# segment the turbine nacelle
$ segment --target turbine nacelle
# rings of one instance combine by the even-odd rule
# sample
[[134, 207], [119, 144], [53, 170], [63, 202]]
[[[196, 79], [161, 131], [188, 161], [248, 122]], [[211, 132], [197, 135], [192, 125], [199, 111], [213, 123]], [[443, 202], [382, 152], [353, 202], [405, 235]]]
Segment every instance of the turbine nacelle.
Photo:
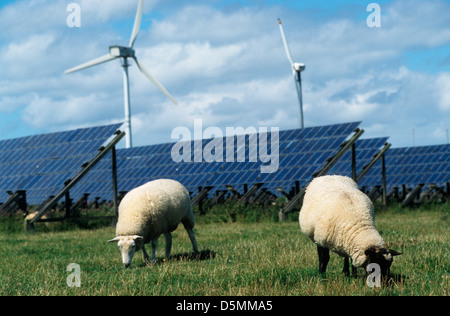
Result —
[[114, 46], [110, 46], [110, 55], [114, 57], [133, 58], [135, 58], [135, 52], [133, 48], [116, 45], [112, 45]]
[[292, 65], [293, 69], [297, 72], [301, 72], [304, 71], [306, 67], [305, 64], [301, 63], [295, 63]]

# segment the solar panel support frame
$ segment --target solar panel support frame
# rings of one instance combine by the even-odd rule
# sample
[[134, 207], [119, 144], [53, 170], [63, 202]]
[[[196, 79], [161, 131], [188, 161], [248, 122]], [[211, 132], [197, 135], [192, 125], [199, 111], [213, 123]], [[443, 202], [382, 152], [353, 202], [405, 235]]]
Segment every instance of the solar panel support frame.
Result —
[[27, 210], [26, 195], [26, 191], [22, 190], [20, 190], [15, 193], [11, 192], [7, 192], [10, 194], [10, 198], [3, 204], [0, 207], [0, 214], [5, 215], [12, 212], [14, 209], [14, 204], [16, 205], [16, 209], [18, 209], [22, 210], [25, 214], [25, 216], [28, 212]]
[[386, 175], [385, 154], [389, 149], [392, 145], [389, 143], [385, 143], [383, 148], [379, 151], [367, 165], [363, 167], [362, 171], [360, 173], [356, 178], [356, 183], [360, 183], [359, 182], [369, 171], [375, 164], [379, 159], [381, 159], [382, 169], [381, 167], [382, 179], [382, 202], [384, 206], [387, 206], [387, 192]]
[[[382, 201], [384, 206], [387, 207], [388, 205], [387, 190], [386, 171], [385, 155], [384, 153], [381, 157], [382, 173], [382, 180], [383, 192]], [[390, 143], [389, 146], [390, 148]]]
[[263, 183], [257, 183], [253, 185], [252, 188], [245, 193], [239, 200], [239, 202], [244, 202], [246, 205], [248, 202], [248, 201], [252, 195], [256, 193], [263, 185]]
[[196, 204], [200, 205], [199, 206], [199, 211], [202, 216], [204, 214], [203, 209], [202, 201], [206, 198], [210, 190], [214, 189], [213, 188], [212, 186], [208, 186], [203, 188], [199, 187], [199, 192], [196, 196], [191, 199], [191, 206], [193, 206]]
[[[389, 143], [385, 143], [383, 148], [379, 151], [369, 163], [362, 168], [362, 170], [358, 176], [357, 174], [356, 181], [357, 183], [364, 177], [375, 164], [379, 159], [383, 159], [384, 155], [391, 146], [391, 144]], [[384, 173], [384, 177], [385, 179], [385, 175]]]
[[450, 197], [450, 182], [447, 182], [446, 185], [446, 192], [445, 197], [446, 195], [449, 199]]
[[240, 199], [241, 195], [233, 186], [229, 185], [225, 185], [226, 188], [231, 192], [232, 192], [234, 198], [235, 197], [239, 199]]
[[381, 187], [380, 185], [376, 185], [368, 192], [366, 194], [372, 202], [378, 199], [380, 195], [380, 191]]
[[429, 185], [427, 189], [424, 192], [420, 193], [418, 201], [419, 204], [422, 204], [425, 200], [426, 199], [430, 197], [432, 192], [435, 191], [436, 187], [437, 186], [431, 185]]
[[420, 192], [424, 186], [426, 184], [418, 184], [411, 192], [407, 194], [406, 198], [404, 200], [401, 205], [403, 207], [407, 206], [413, 203], [415, 198], [419, 196], [420, 196]]
[[357, 182], [357, 178], [356, 163], [356, 143], [353, 143], [351, 149], [351, 159], [352, 175], [352, 179], [356, 182]]
[[116, 225], [117, 224], [118, 214], [118, 194], [117, 173], [117, 162], [116, 149], [114, 145], [111, 149], [112, 170], [113, 193], [113, 201], [114, 215], [114, 219], [112, 225]]
[[[445, 184], [447, 185], [441, 187], [437, 186], [434, 184], [430, 184], [430, 188], [432, 188], [434, 192], [430, 193], [428, 197], [429, 200], [432, 201], [440, 195], [441, 196], [446, 200], [449, 196], [447, 192], [448, 192], [448, 187], [450, 184], [450, 183]], [[445, 189], [447, 186], [447, 191]]]
[[283, 188], [278, 188], [280, 187], [276, 188], [276, 190], [280, 192], [282, 195], [288, 199], [290, 198], [289, 192], [288, 194]]
[[39, 207], [40, 211], [30, 220], [26, 222], [26, 230], [30, 232], [34, 232], [34, 223], [38, 222], [45, 213], [46, 213], [82, 179], [108, 152], [125, 136], [125, 132], [117, 130], [116, 135], [105, 148], [102, 146], [99, 150], [100, 152], [93, 158], [89, 164], [78, 173], [74, 178], [67, 181], [64, 189], [63, 189], [51, 199], [45, 203], [42, 207], [43, 208]]
[[212, 200], [210, 201], [209, 206], [212, 207], [216, 204], [219, 203], [223, 202], [226, 194], [228, 193], [228, 190], [218, 190]]
[[[326, 165], [319, 171], [313, 174], [313, 178], [319, 177], [325, 175], [339, 160], [343, 156], [347, 150], [349, 150], [352, 146], [359, 138], [364, 132], [364, 129], [357, 128], [354, 132], [355, 133], [348, 141], [341, 145], [341, 149], [330, 159], [328, 161]], [[280, 210], [279, 217], [280, 222], [286, 220], [286, 214], [292, 212], [299, 202], [302, 200], [306, 190], [307, 184], [300, 191], [300, 192], [293, 197], [287, 204], [284, 209]]]

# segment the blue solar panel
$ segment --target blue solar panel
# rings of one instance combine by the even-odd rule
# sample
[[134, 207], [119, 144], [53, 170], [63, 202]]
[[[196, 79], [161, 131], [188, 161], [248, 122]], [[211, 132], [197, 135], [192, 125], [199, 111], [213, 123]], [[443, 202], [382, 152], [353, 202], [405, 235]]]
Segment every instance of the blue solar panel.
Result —
[[75, 176], [81, 169], [83, 163], [91, 160], [97, 154], [99, 147], [123, 124], [114, 124], [112, 125], [79, 129], [70, 131], [55, 133], [36, 135], [14, 139], [0, 141], [0, 203], [8, 199], [7, 191], [15, 192], [21, 190], [27, 190], [27, 200], [29, 204], [39, 204], [62, 189], [65, 181]]
[[[394, 187], [401, 187], [404, 185], [409, 188], [413, 188], [420, 184], [434, 184], [438, 186], [443, 186], [450, 181], [450, 144], [445, 145], [427, 146], [414, 147], [392, 148], [386, 154], [386, 179], [388, 190]], [[363, 180], [360, 184], [370, 187], [381, 185], [381, 163], [377, 163]]]
[[[162, 144], [128, 149], [117, 150], [118, 191], [128, 191], [151, 180], [162, 178], [168, 178], [177, 180], [184, 184], [190, 192], [197, 192], [198, 187], [213, 186], [215, 190], [225, 190], [227, 185], [231, 185], [242, 193], [243, 189], [242, 185], [247, 184], [249, 188], [257, 182], [265, 183], [265, 187], [272, 191], [279, 187], [289, 190], [299, 180], [303, 186], [311, 179], [313, 174], [323, 167], [327, 159], [334, 155], [349, 135], [356, 129], [360, 122], [306, 128], [302, 130], [279, 131], [279, 168], [277, 172], [271, 173], [261, 173], [261, 166], [269, 164], [261, 162], [261, 156], [257, 155], [257, 161], [249, 161], [255, 149], [249, 143], [249, 136], [247, 135], [243, 146], [239, 142], [239, 135], [229, 139], [234, 141], [234, 162], [226, 162], [226, 138], [222, 138], [223, 148], [222, 162], [206, 162], [203, 156], [202, 162], [194, 162], [194, 157], [201, 152], [196, 150], [194, 143], [189, 143], [191, 162], [174, 162], [171, 155], [171, 151], [175, 143]], [[81, 197], [84, 193], [91, 193], [91, 198], [98, 197], [108, 200], [112, 199], [111, 157], [107, 156], [83, 179], [77, 184], [71, 192], [71, 196]], [[236, 161], [241, 151], [245, 153], [245, 162]], [[270, 135], [267, 140], [268, 155], [272, 154], [270, 149], [272, 140]], [[212, 140], [202, 140], [202, 149]]]

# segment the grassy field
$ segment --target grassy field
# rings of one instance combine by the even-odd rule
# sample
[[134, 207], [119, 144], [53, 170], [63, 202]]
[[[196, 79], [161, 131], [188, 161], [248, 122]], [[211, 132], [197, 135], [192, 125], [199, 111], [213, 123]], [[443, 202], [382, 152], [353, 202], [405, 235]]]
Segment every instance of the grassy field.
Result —
[[[37, 224], [38, 232], [33, 235], [24, 233], [20, 223], [4, 218], [0, 224], [0, 295], [219, 295], [422, 295], [449, 295], [449, 203], [418, 209], [401, 209], [397, 207], [377, 212], [376, 220], [378, 229], [390, 247], [405, 254], [395, 258], [391, 271], [394, 277], [389, 284], [377, 289], [366, 286], [364, 271], [360, 271], [360, 277], [356, 279], [346, 277], [341, 273], [343, 261], [332, 253], [326, 276], [318, 275], [318, 260], [314, 244], [301, 234], [295, 214], [285, 223], [276, 222], [276, 210], [263, 211], [241, 207], [232, 212], [226, 207], [219, 208], [198, 219], [195, 231], [202, 255], [194, 258], [187, 234], [181, 226], [174, 233], [172, 257], [167, 263], [161, 259], [164, 252], [164, 238], [160, 239], [157, 255], [160, 259], [154, 266], [145, 266], [141, 252], [137, 253], [129, 269], [124, 269], [117, 246], [105, 242], [114, 236], [114, 229], [109, 227], [90, 229], [80, 229], [72, 225], [59, 232], [62, 224], [53, 224], [54, 228], [48, 228], [43, 224]], [[68, 287], [66, 279], [73, 271], [67, 271], [67, 265], [77, 263], [80, 267], [81, 287]]]

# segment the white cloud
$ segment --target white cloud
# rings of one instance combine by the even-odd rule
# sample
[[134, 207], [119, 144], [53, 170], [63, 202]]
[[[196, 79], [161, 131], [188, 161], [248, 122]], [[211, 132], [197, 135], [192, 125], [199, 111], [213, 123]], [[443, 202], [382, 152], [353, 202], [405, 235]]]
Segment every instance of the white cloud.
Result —
[[88, 122], [94, 122], [98, 120], [105, 120], [104, 113], [110, 109], [108, 105], [107, 96], [103, 95], [92, 94], [86, 96], [78, 97], [74, 96], [59, 100], [54, 100], [50, 98], [36, 95], [23, 110], [22, 115], [24, 122], [37, 128], [45, 128], [51, 126], [57, 126], [74, 125], [78, 124], [82, 125]]
[[[439, 93], [438, 102], [439, 108], [444, 112], [449, 112], [450, 110], [450, 73], [442, 73], [437, 77], [436, 81], [436, 85]], [[449, 120], [450, 122], [450, 117]]]
[[18, 43], [14, 42], [8, 45], [3, 57], [6, 61], [15, 62], [19, 63], [23, 61], [41, 57], [41, 54], [45, 53], [48, 49], [55, 39], [53, 35], [49, 34], [36, 34], [31, 36], [26, 40]]
[[0, 112], [5, 114], [7, 115], [15, 111], [21, 107], [27, 104], [32, 100], [33, 96], [29, 95], [22, 95], [18, 96], [1, 96], [0, 99]]
[[13, 42], [3, 49], [1, 49], [2, 55], [0, 58], [0, 62], [7, 65], [8, 69], [8, 73], [4, 73], [4, 77], [17, 79], [27, 77], [36, 77], [36, 73], [41, 79], [43, 75], [48, 75], [50, 67], [41, 67], [55, 58], [52, 56], [51, 47], [55, 41], [55, 37], [49, 33], [45, 33], [43, 34], [34, 34], [23, 40], [17, 42]]
[[248, 40], [252, 38], [257, 37], [277, 27], [276, 21], [278, 10], [266, 8], [249, 8], [243, 7], [239, 9], [226, 12], [214, 8], [210, 5], [192, 5], [188, 4], [185, 6], [181, 6], [178, 11], [175, 6], [172, 14], [162, 21], [154, 21], [149, 37], [159, 41], [208, 41], [215, 44], [239, 40]]
[[382, 29], [386, 28], [388, 36], [378, 37], [378, 41], [384, 41], [388, 45], [395, 46], [402, 49], [414, 47], [433, 47], [450, 42], [450, 30], [448, 22], [450, 18], [449, 3], [444, 1], [436, 1], [402, 0], [393, 2], [388, 6], [381, 7], [386, 9], [383, 14], [383, 25]]
[[[200, 42], [186, 43], [164, 43], [153, 47], [140, 49], [137, 46], [137, 57], [149, 70], [156, 77], [163, 82], [180, 84], [182, 82], [198, 79], [200, 77], [204, 78], [211, 77], [219, 77], [230, 71], [230, 67], [233, 67], [233, 61], [239, 58], [244, 48], [242, 45], [234, 44], [219, 46], [213, 46], [208, 42], [198, 43]], [[195, 85], [195, 82], [190, 83]]]
[[21, 38], [28, 37], [32, 34], [46, 33], [51, 30], [55, 30], [62, 26], [66, 26], [67, 11], [66, 11], [67, 1], [61, 0], [54, 0], [50, 1], [46, 0], [41, 0], [33, 1], [24, 0], [15, 2], [10, 5], [5, 7], [0, 10], [0, 28], [3, 32], [0, 32], [0, 39], [4, 38], [10, 41], [16, 41]]
[[[107, 22], [112, 19], [119, 19], [125, 16], [132, 16], [134, 19], [138, 5], [138, 1], [109, 0], [106, 1], [102, 0], [82, 0], [78, 3], [80, 3], [81, 11], [83, 15], [83, 20], [86, 21], [90, 24], [97, 23], [103, 23]], [[144, 13], [149, 12], [160, 0], [148, 0], [144, 2]], [[130, 32], [131, 35], [131, 29]]]

